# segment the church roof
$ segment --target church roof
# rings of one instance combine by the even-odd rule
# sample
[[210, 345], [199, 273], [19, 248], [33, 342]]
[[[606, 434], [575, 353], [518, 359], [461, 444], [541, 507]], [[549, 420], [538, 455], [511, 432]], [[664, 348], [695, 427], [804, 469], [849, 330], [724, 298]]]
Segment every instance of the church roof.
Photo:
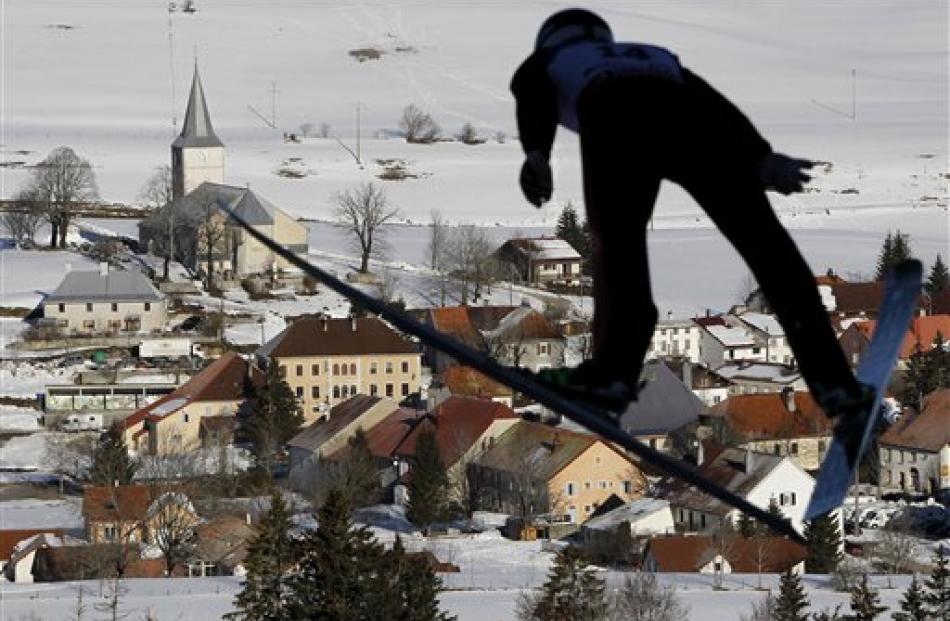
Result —
[[182, 132], [173, 143], [172, 147], [223, 147], [224, 145], [214, 132], [211, 122], [210, 116], [198, 70], [196, 63], [191, 90], [187, 106]]

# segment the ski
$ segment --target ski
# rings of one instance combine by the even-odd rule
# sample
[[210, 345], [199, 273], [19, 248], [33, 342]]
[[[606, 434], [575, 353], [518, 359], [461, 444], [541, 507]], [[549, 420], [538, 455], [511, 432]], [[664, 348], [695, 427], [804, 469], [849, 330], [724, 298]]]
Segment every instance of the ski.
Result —
[[506, 366], [446, 335], [352, 286], [329, 273], [299, 257], [251, 226], [225, 203], [219, 200], [217, 204], [220, 210], [266, 247], [337, 293], [360, 305], [370, 312], [384, 319], [403, 332], [414, 336], [427, 345], [442, 351], [456, 360], [534, 399], [539, 403], [558, 412], [602, 438], [619, 446], [646, 462], [739, 510], [778, 533], [804, 544], [804, 539], [787, 520], [771, 515], [765, 510], [700, 475], [696, 470], [686, 463], [663, 454], [630, 436], [615, 424], [616, 416], [589, 404], [570, 400], [519, 370]]
[[842, 503], [863, 455], [867, 449], [874, 429], [879, 421], [882, 402], [920, 292], [922, 273], [922, 264], [915, 260], [906, 260], [897, 265], [887, 277], [885, 283], [885, 292], [870, 345], [861, 359], [856, 376], [859, 382], [874, 387], [875, 397], [872, 408], [851, 420], [841, 420], [836, 424], [832, 441], [818, 475], [815, 488], [803, 519], [809, 520], [838, 508]]

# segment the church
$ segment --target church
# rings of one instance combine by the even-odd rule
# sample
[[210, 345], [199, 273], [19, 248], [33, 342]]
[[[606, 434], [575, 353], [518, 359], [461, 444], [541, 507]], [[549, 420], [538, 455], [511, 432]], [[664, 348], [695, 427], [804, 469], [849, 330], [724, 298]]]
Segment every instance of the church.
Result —
[[302, 257], [308, 252], [308, 228], [249, 188], [225, 184], [225, 146], [214, 131], [198, 69], [196, 64], [182, 130], [171, 146], [172, 203], [151, 213], [139, 226], [140, 246], [161, 257], [169, 254], [186, 267], [202, 275], [212, 274], [216, 279], [233, 280], [255, 274], [284, 272], [295, 273], [299, 270], [269, 250], [226, 216], [217, 206], [221, 200], [254, 228]]

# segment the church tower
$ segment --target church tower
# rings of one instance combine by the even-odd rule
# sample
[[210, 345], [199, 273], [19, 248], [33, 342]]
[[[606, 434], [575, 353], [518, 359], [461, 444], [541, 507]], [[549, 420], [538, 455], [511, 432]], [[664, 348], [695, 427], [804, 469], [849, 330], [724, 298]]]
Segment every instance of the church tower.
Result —
[[224, 183], [224, 145], [214, 133], [196, 61], [193, 81], [181, 133], [171, 145], [172, 160], [173, 198], [177, 199], [187, 194], [206, 181]]

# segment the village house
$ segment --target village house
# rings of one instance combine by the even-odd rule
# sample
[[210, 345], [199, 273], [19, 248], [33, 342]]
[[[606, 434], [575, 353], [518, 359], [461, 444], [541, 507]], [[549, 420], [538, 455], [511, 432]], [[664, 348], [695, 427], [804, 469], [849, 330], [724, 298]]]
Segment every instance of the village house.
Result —
[[716, 369], [724, 364], [740, 361], [765, 361], [765, 347], [760, 344], [749, 329], [738, 325], [729, 325], [723, 317], [705, 317], [694, 320], [701, 326], [700, 339], [700, 362], [709, 368]]
[[[716, 452], [701, 445], [698, 471], [700, 475], [734, 493], [756, 506], [766, 510], [773, 502], [795, 529], [802, 533], [804, 512], [815, 485], [814, 479], [788, 457], [736, 448], [730, 448]], [[677, 531], [707, 533], [718, 531], [726, 522], [736, 527], [740, 515], [739, 511], [681, 481], [672, 480], [667, 483], [664, 496], [670, 503]]]
[[302, 318], [292, 322], [282, 332], [258, 349], [257, 355], [277, 365], [281, 376], [295, 394], [308, 424], [324, 416], [330, 408], [358, 394], [402, 400], [419, 393], [421, 376], [421, 354], [415, 345], [378, 318], [323, 318]]
[[429, 432], [434, 434], [440, 458], [448, 478], [450, 499], [462, 506], [469, 506], [471, 499], [471, 489], [468, 485], [467, 468], [495, 444], [509, 429], [520, 423], [520, 417], [509, 407], [500, 403], [472, 397], [450, 397], [417, 419], [412, 428], [399, 443], [391, 455], [399, 461], [399, 474], [410, 473], [420, 435]]
[[764, 361], [791, 366], [796, 365], [793, 351], [784, 334], [784, 329], [773, 315], [754, 312], [745, 312], [737, 316], [738, 321], [752, 333], [754, 339], [764, 346], [765, 350]]
[[807, 390], [807, 386], [801, 374], [796, 368], [776, 363], [743, 361], [724, 364], [714, 369], [715, 373], [729, 383], [728, 396], [747, 394], [770, 393], [782, 392], [789, 389], [800, 391]]
[[173, 202], [170, 210], [158, 210], [142, 220], [139, 226], [140, 247], [148, 249], [158, 245], [166, 245], [170, 237], [178, 262], [208, 274], [209, 264], [214, 273], [230, 278], [242, 278], [251, 274], [285, 272], [300, 272], [297, 268], [268, 249], [218, 209], [217, 204], [222, 201], [252, 227], [299, 255], [305, 255], [308, 249], [308, 227], [246, 187], [225, 185], [225, 160], [224, 145], [214, 131], [201, 80], [196, 66], [181, 133], [171, 145], [171, 159]]
[[784, 537], [769, 537], [745, 538], [735, 535], [720, 537], [696, 535], [670, 535], [655, 537], [649, 540], [644, 553], [643, 570], [655, 573], [692, 573], [717, 574], [744, 573], [748, 574], [781, 573], [790, 570], [796, 574], [802, 574], [807, 553], [806, 547]]
[[741, 447], [754, 451], [789, 457], [800, 468], [812, 472], [819, 469], [831, 441], [832, 425], [809, 392], [798, 392], [789, 388], [780, 393], [733, 396], [709, 410], [707, 422], [718, 420], [742, 442]]
[[[441, 307], [429, 309], [424, 321], [440, 332], [450, 336], [471, 348], [488, 354], [504, 364], [536, 370], [563, 366], [566, 340], [550, 321], [540, 313], [527, 306], [519, 306], [457, 307]], [[435, 373], [440, 373], [457, 362], [449, 356], [431, 347], [426, 347], [426, 360]]]
[[462, 365], [450, 365], [440, 375], [434, 378], [428, 389], [428, 407], [434, 407], [452, 396], [465, 396], [486, 399], [500, 403], [509, 407], [513, 407], [513, 392], [511, 388], [486, 376], [478, 371]]
[[566, 240], [550, 237], [540, 237], [538, 238], [517, 238], [506, 241], [495, 253], [495, 257], [504, 264], [510, 265], [519, 280], [540, 287], [551, 285], [567, 285], [572, 286], [580, 284], [582, 257]]
[[584, 523], [581, 529], [581, 535], [584, 541], [589, 543], [602, 538], [608, 540], [616, 534], [618, 528], [627, 528], [631, 538], [676, 533], [669, 502], [663, 499], [644, 497], [625, 503], [614, 509], [591, 518]]
[[728, 398], [731, 383], [702, 365], [678, 358], [664, 361], [672, 373], [707, 407], [712, 407]]
[[[950, 315], [921, 315], [913, 318], [899, 350], [898, 359], [904, 362], [916, 353], [929, 351], [933, 349], [935, 340], [940, 339], [942, 344], [946, 345], [950, 340]], [[859, 365], [864, 353], [868, 348], [876, 326], [876, 320], [851, 322], [839, 338], [839, 342], [850, 364], [855, 368]]]
[[264, 373], [236, 352], [227, 352], [174, 391], [136, 411], [122, 422], [124, 440], [129, 448], [138, 452], [156, 455], [164, 455], [190, 451], [203, 447], [214, 447], [231, 443], [237, 415], [247, 404], [251, 390], [264, 384]]
[[63, 529], [47, 529], [6, 529], [0, 530], [0, 573], [4, 574], [7, 580], [14, 582], [32, 582], [32, 563], [36, 547], [41, 542], [45, 541], [45, 536], [56, 537], [63, 537]]
[[381, 397], [358, 394], [330, 409], [327, 415], [312, 423], [288, 441], [292, 479], [305, 478], [322, 459], [346, 447], [358, 430], [368, 431], [387, 416], [399, 409], [399, 405], [393, 400]]
[[43, 302], [43, 314], [45, 319], [52, 322], [65, 333], [92, 335], [150, 332], [162, 330], [167, 322], [167, 300], [165, 295], [157, 290], [148, 278], [139, 271], [110, 270], [107, 263], [101, 263], [99, 271], [69, 271], [58, 286]]
[[950, 389], [940, 389], [923, 398], [920, 414], [904, 414], [879, 438], [880, 484], [883, 490], [932, 494], [941, 488], [950, 488]]
[[646, 355], [647, 359], [660, 358], [682, 358], [696, 364], [700, 361], [701, 341], [701, 327], [691, 319], [670, 319], [658, 321], [654, 329], [653, 337]]
[[631, 402], [626, 412], [621, 416], [620, 425], [627, 433], [656, 450], [669, 453], [673, 448], [673, 433], [697, 422], [706, 412], [706, 407], [670, 370], [660, 359], [646, 362], [641, 373], [642, 388], [635, 401]]
[[536, 516], [547, 515], [579, 524], [589, 518], [594, 511], [613, 494], [626, 502], [641, 496], [646, 482], [638, 467], [625, 455], [596, 436], [551, 427], [538, 423], [520, 422], [499, 437], [469, 468], [469, 485], [482, 509], [509, 513], [530, 522]]
[[235, 576], [243, 576], [247, 573], [244, 564], [248, 554], [248, 544], [257, 535], [256, 531], [247, 518], [242, 518], [231, 516], [223, 516], [198, 525], [195, 530], [196, 534], [194, 551], [187, 565], [187, 577]]

